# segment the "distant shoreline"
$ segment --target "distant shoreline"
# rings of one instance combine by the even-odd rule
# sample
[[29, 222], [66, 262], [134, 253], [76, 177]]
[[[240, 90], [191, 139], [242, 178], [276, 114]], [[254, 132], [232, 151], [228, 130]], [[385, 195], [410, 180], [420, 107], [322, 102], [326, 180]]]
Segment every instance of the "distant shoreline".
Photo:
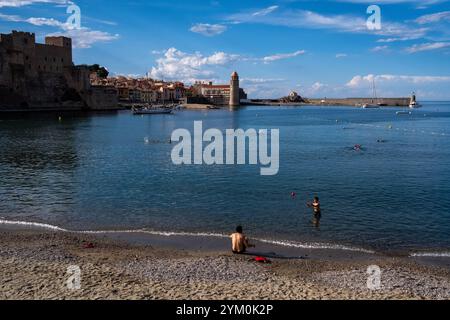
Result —
[[408, 107], [410, 103], [410, 98], [404, 97], [397, 98], [376, 98], [378, 99], [370, 98], [338, 98], [310, 99], [306, 98], [301, 101], [284, 102], [280, 100], [274, 99], [249, 99], [242, 104], [246, 105], [261, 105], [284, 106], [304, 105], [317, 106], [340, 106], [357, 107], [361, 107], [365, 104], [378, 104], [384, 107]]
[[[296, 107], [300, 106], [325, 107], [339, 107], [362, 108], [363, 104], [372, 104], [371, 99], [369, 98], [349, 98], [347, 99], [328, 99], [323, 101], [319, 99], [310, 99], [305, 102], [281, 102], [277, 100], [265, 99], [253, 99], [241, 102], [241, 107], [253, 106], [282, 107]], [[124, 105], [118, 105], [120, 106], [108, 109], [96, 110], [92, 110], [72, 108], [63, 108], [13, 109], [0, 109], [0, 115], [5, 114], [31, 114], [40, 113], [44, 114], [61, 113], [70, 113], [97, 114], [112, 113], [129, 109], [129, 107]], [[409, 107], [409, 98], [380, 98], [379, 101], [387, 102], [380, 106], [383, 108], [404, 108]], [[185, 107], [186, 110], [207, 110], [229, 108], [226, 104], [222, 106], [210, 104], [179, 104]], [[433, 102], [431, 103], [448, 102], [436, 100], [437, 101], [421, 101], [424, 102]]]

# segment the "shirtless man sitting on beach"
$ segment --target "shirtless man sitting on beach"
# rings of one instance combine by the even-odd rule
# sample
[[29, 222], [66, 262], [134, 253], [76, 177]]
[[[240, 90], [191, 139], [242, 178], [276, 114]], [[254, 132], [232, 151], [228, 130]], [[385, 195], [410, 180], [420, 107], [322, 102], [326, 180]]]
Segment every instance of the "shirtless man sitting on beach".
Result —
[[243, 234], [243, 229], [241, 226], [237, 226], [235, 234], [234, 232], [230, 237], [232, 240], [232, 252], [235, 254], [241, 254], [245, 253], [247, 249], [254, 246], [249, 244], [248, 238]]

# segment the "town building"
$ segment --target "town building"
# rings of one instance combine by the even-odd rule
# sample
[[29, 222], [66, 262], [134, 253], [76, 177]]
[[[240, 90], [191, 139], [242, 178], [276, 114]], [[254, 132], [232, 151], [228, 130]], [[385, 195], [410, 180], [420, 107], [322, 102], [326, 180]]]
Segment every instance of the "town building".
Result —
[[176, 103], [182, 102], [186, 95], [186, 90], [184, 84], [180, 82], [167, 82], [159, 81], [149, 78], [137, 78], [120, 76], [105, 78], [100, 78], [95, 74], [91, 74], [91, 84], [101, 86], [113, 86], [117, 89], [118, 99], [120, 103], [127, 105], [137, 103], [155, 104]]
[[205, 102], [217, 105], [222, 105], [239, 106], [241, 100], [247, 99], [247, 95], [243, 89], [239, 87], [239, 77], [236, 71], [232, 73], [230, 84], [224, 85], [220, 84], [216, 85], [211, 82], [206, 83], [204, 82], [195, 82], [191, 88], [192, 98], [191, 100], [197, 100], [199, 103], [202, 98]]

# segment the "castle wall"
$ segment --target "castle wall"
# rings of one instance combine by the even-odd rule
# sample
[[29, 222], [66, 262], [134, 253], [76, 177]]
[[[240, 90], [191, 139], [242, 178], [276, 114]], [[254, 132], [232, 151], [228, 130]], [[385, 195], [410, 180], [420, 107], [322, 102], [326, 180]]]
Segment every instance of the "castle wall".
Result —
[[118, 108], [118, 93], [116, 88], [111, 86], [93, 86], [90, 90], [86, 95], [85, 99], [89, 108], [93, 110], [113, 110]]
[[0, 34], [0, 110], [28, 110], [69, 109], [96, 108], [95, 103], [99, 102], [99, 109], [117, 107], [117, 101], [114, 106], [113, 91], [95, 89], [91, 91], [90, 72], [88, 66], [74, 66], [72, 60], [72, 43], [70, 38], [62, 37], [47, 37], [44, 44], [35, 43], [35, 35], [31, 33], [13, 31], [11, 34]]
[[69, 87], [76, 89], [79, 93], [84, 93], [90, 90], [91, 86], [90, 81], [90, 72], [88, 66], [77, 66], [73, 67], [64, 67], [64, 75], [67, 80]]
[[36, 44], [35, 56], [33, 63], [34, 67], [37, 72], [44, 72], [63, 73], [65, 67], [72, 67], [72, 57], [71, 48], [50, 45]]

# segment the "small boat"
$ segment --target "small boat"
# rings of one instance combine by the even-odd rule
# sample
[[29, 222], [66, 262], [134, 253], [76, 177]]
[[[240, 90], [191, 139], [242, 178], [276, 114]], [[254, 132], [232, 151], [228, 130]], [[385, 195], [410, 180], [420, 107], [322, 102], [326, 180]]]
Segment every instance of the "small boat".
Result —
[[363, 104], [362, 108], [367, 109], [379, 109], [380, 107], [379, 105], [371, 104]]
[[134, 115], [143, 115], [162, 114], [171, 114], [173, 111], [173, 109], [171, 108], [155, 107], [146, 107], [144, 108], [133, 108], [132, 111]]
[[410, 111], [399, 111], [395, 113], [398, 115], [410, 115], [413, 113]]
[[375, 103], [375, 101], [379, 101], [377, 94], [375, 82], [375, 77], [372, 82], [372, 87], [373, 95], [372, 99], [371, 104], [364, 104], [363, 103], [362, 108], [367, 109], [378, 109], [384, 104], [377, 102], [379, 103]]

